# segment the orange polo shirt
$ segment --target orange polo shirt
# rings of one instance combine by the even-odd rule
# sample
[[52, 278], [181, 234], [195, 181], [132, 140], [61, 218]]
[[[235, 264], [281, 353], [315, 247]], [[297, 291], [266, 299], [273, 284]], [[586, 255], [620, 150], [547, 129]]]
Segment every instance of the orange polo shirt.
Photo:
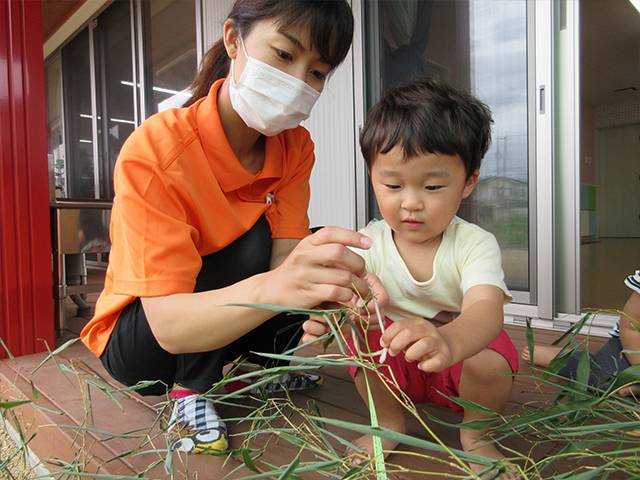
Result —
[[[213, 84], [208, 96], [186, 108], [168, 110], [152, 116], [136, 129], [123, 146], [115, 166], [114, 178], [115, 194], [111, 218], [110, 233], [112, 244], [104, 289], [99, 298], [94, 316], [81, 332], [81, 339], [98, 357], [103, 353], [121, 310], [136, 298], [193, 292], [202, 263], [202, 257], [221, 250], [250, 229], [264, 213], [269, 223], [273, 238], [302, 238], [310, 232], [307, 213], [310, 193], [309, 179], [314, 159], [314, 147], [308, 132], [302, 127], [284, 131], [278, 135], [266, 138], [264, 166], [260, 172], [252, 174], [245, 170], [230, 147], [222, 127], [217, 105], [217, 94], [224, 80], [219, 80]], [[274, 201], [266, 202], [267, 195]]]

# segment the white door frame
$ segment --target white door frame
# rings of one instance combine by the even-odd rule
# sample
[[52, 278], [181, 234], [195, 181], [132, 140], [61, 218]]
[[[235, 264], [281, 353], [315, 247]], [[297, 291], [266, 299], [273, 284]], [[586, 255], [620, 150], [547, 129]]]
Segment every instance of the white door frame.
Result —
[[[534, 296], [532, 304], [518, 303], [508, 304], [505, 309], [506, 323], [524, 323], [526, 318], [536, 318], [535, 326], [553, 328], [553, 220], [550, 213], [553, 207], [553, 180], [552, 79], [552, 2], [531, 2], [528, 11], [528, 42], [533, 42], [533, 48], [527, 48], [532, 55], [529, 64], [531, 121], [535, 127], [530, 129], [532, 144], [530, 148], [530, 161], [534, 163], [531, 169], [532, 203], [530, 210], [532, 232], [531, 265]], [[365, 74], [363, 66], [365, 60], [363, 23], [363, 0], [353, 0], [352, 4], [355, 18], [354, 53], [354, 82], [356, 139], [365, 117]], [[367, 171], [361, 154], [357, 148], [356, 188], [357, 200], [357, 224], [360, 229], [366, 222], [367, 200]]]

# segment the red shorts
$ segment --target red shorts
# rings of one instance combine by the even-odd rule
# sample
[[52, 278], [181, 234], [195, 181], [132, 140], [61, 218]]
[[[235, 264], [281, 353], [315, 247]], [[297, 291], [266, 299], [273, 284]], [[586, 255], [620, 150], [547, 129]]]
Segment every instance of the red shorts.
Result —
[[[429, 402], [446, 407], [455, 412], [462, 412], [464, 409], [441, 394], [451, 397], [458, 397], [459, 385], [462, 372], [463, 360], [440, 372], [434, 373], [426, 373], [417, 368], [418, 362], [407, 362], [402, 353], [394, 357], [388, 355], [383, 365], [387, 365], [392, 370], [399, 387], [415, 403]], [[518, 373], [518, 353], [512, 341], [506, 331], [502, 330], [496, 339], [488, 344], [487, 348], [495, 351], [504, 357], [508, 363], [513, 373]], [[372, 350], [378, 350], [380, 343], [381, 331], [376, 329], [367, 331], [368, 343]], [[386, 378], [391, 379], [390, 375], [385, 367], [379, 370]], [[357, 367], [348, 367], [350, 375], [355, 378]], [[348, 343], [352, 353], [356, 351], [353, 344], [353, 339], [349, 337]], [[389, 325], [393, 322], [385, 317], [385, 325]]]

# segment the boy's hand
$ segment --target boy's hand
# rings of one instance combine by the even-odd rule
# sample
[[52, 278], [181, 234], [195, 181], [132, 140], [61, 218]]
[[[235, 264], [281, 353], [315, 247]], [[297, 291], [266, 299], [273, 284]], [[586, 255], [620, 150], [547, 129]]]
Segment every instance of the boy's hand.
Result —
[[426, 372], [439, 372], [450, 366], [453, 362], [453, 355], [448, 342], [431, 322], [423, 318], [416, 317], [412, 319], [397, 321], [387, 328], [381, 339], [381, 346], [388, 349], [391, 356], [395, 356], [404, 350], [405, 359], [409, 362], [419, 361], [418, 368]]

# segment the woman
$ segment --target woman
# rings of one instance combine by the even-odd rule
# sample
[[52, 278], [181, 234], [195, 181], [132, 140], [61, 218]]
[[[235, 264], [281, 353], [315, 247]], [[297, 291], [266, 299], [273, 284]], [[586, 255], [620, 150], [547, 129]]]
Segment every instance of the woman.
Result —
[[300, 328], [291, 328], [296, 319], [261, 310], [224, 305], [257, 303], [309, 308], [324, 302], [353, 302], [353, 285], [361, 292], [367, 292], [363, 261], [346, 246], [368, 247], [370, 240], [352, 231], [328, 227], [309, 237], [307, 211], [309, 199], [309, 177], [314, 158], [312, 140], [299, 123], [307, 117], [331, 73], [347, 55], [353, 32], [353, 16], [345, 0], [238, 0], [224, 24], [222, 38], [207, 54], [191, 89], [194, 93], [186, 108], [169, 110], [149, 118], [131, 135], [120, 152], [114, 175], [115, 193], [111, 227], [112, 247], [104, 289], [96, 306], [96, 314], [81, 334], [82, 340], [100, 359], [112, 377], [129, 386], [143, 380], [160, 380], [139, 393], [161, 395], [169, 387], [176, 402], [170, 423], [173, 432], [181, 432], [173, 447], [177, 450], [201, 453], [220, 453], [228, 448], [226, 429], [209, 400], [196, 396], [221, 379], [223, 365], [250, 351], [280, 352], [300, 341]]

